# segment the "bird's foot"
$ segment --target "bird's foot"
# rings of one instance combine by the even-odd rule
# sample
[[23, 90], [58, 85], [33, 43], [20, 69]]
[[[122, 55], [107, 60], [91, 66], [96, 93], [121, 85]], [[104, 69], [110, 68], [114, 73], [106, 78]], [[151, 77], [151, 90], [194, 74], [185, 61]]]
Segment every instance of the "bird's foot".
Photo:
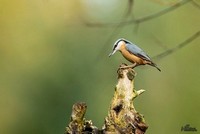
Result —
[[[127, 74], [127, 75], [129, 79], [132, 79], [135, 77], [132, 78], [132, 76], [136, 76], [138, 74], [132, 69], [138, 65], [135, 63], [132, 65], [128, 65], [124, 63], [122, 64], [121, 64], [117, 71], [118, 75], [118, 76], [120, 79], [123, 75], [122, 71], [123, 73], [125, 69], [128, 73]], [[131, 77], [129, 77], [130, 75]]]
[[137, 66], [137, 64], [135, 62], [133, 65], [121, 66], [120, 69], [124, 69], [133, 68]]

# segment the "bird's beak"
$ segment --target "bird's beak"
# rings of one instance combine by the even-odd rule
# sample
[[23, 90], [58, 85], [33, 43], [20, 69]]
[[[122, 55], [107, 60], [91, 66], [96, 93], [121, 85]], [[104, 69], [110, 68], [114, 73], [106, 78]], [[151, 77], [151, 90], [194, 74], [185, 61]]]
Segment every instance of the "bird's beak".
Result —
[[117, 50], [113, 50], [113, 52], [109, 54], [109, 57], [111, 57], [116, 51]]

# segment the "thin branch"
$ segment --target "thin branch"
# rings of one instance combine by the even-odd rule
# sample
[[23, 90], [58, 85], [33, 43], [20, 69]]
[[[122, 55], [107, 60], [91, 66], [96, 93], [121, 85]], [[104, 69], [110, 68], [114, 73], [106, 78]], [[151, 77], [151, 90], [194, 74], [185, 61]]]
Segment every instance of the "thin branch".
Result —
[[194, 6], [200, 9], [200, 5], [198, 3], [193, 0], [192, 3]]
[[134, 4], [134, 0], [128, 0], [128, 3], [127, 8], [128, 6], [127, 11], [125, 16], [128, 16], [132, 13]]
[[[152, 0], [150, 1], [154, 1], [154, 2], [159, 4], [160, 5], [171, 6], [177, 3], [178, 2], [172, 1], [174, 2], [167, 2], [160, 0]], [[180, 1], [182, 0], [178, 0]]]
[[127, 20], [118, 22], [106, 23], [99, 23], [101, 22], [94, 23], [88, 22], [84, 23], [88, 26], [93, 27], [105, 27], [120, 26], [128, 25], [136, 23], [136, 24], [139, 23], [140, 23], [154, 19], [163, 15], [169, 12], [173, 11], [178, 8], [186, 4], [187, 3], [193, 1], [191, 0], [185, 0], [181, 1], [177, 3], [172, 6], [165, 9], [156, 13], [143, 17], [136, 19], [134, 19], [126, 21]]
[[120, 33], [120, 31], [124, 28], [122, 27], [116, 27], [111, 33], [108, 38], [107, 38], [105, 42], [102, 46], [102, 47], [99, 52], [97, 56], [97, 59], [94, 60], [99, 61], [99, 59], [101, 59], [103, 52], [104, 54], [107, 47], [110, 43], [113, 38]]
[[200, 36], [200, 31], [197, 32], [187, 39], [179, 44], [175, 47], [167, 50], [153, 57], [153, 59], [163, 58], [177, 51], [178, 50], [179, 50], [184, 47], [186, 46], [191, 42]]
[[[180, 2], [179, 2], [176, 4], [175, 4], [172, 6], [161, 11], [148, 16], [137, 19], [134, 21], [132, 21], [132, 22], [136, 23], [140, 23], [146, 21], [159, 17], [169, 12], [173, 11], [178, 8], [191, 1], [192, 0], [184, 0]], [[131, 20], [130, 22], [131, 23]]]
[[[118, 35], [123, 28], [124, 27], [126, 26], [124, 25], [122, 25], [121, 22], [118, 24], [117, 24], [113, 31], [112, 30], [111, 34], [106, 41], [102, 46], [103, 46], [101, 49], [101, 50], [97, 56], [97, 59], [94, 59], [97, 61], [102, 58], [101, 54], [105, 52], [104, 51], [106, 48], [109, 43], [110, 45], [110, 43], [114, 36]], [[134, 4], [134, 0], [128, 0], [128, 8], [127, 13], [126, 11], [122, 18], [123, 20], [127, 20], [129, 16], [130, 16], [133, 9]]]
[[167, 50], [169, 48], [167, 46], [163, 44], [161, 40], [155, 35], [153, 33], [153, 38], [156, 43], [154, 44], [158, 45], [164, 49], [162, 50]]
[[[123, 21], [110, 23], [104, 23], [98, 22], [94, 23], [86, 21], [83, 21], [86, 26], [93, 27], [110, 27], [112, 25], [118, 27], [125, 25], [124, 24], [124, 22]], [[127, 7], [127, 11], [125, 11], [125, 13], [122, 18], [122, 20], [128, 21], [127, 20], [127, 19], [131, 14], [133, 10], [134, 4], [134, 0], [128, 0]]]

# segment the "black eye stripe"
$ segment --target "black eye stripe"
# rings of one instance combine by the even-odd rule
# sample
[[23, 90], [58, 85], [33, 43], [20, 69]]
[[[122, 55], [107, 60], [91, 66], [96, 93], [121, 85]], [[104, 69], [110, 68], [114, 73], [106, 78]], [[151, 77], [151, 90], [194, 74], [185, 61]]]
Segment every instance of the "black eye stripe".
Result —
[[116, 45], [115, 44], [113, 50], [118, 46]]
[[120, 39], [116, 41], [114, 47], [113, 45], [113, 50], [115, 50], [118, 45], [120, 41], [124, 41], [125, 43], [127, 42], [123, 39]]

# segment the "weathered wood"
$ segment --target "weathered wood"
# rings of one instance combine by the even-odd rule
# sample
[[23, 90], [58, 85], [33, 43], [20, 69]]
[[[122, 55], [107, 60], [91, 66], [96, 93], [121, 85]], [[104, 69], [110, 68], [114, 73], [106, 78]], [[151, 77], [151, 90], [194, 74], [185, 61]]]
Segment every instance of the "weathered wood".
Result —
[[[113, 97], [108, 114], [108, 115], [105, 120], [105, 133], [108, 134], [135, 134], [141, 134], [145, 133], [145, 132], [148, 127], [145, 122], [143, 116], [136, 111], [133, 104], [133, 100], [138, 96], [144, 92], [146, 90], [140, 89], [142, 90], [136, 91], [134, 88], [134, 78], [136, 74], [133, 69], [129, 68], [125, 69], [121, 68], [118, 71], [118, 82], [115, 88], [114, 96]], [[126, 65], [121, 65], [122, 67]]]
[[67, 126], [64, 134], [98, 134], [100, 132], [97, 128], [95, 125], [94, 127], [91, 120], [85, 120], [84, 116], [87, 108], [86, 103], [82, 102], [77, 102], [79, 103], [75, 103], [72, 108], [71, 120], [68, 126]]
[[107, 117], [105, 119], [105, 123], [102, 128], [103, 129], [98, 129], [98, 128], [92, 125], [92, 121], [85, 120], [84, 117], [86, 110], [87, 107], [85, 103], [77, 103], [73, 105], [71, 117], [71, 121], [66, 129], [65, 134], [103, 134], [144, 134], [146, 130], [148, 127], [146, 123], [145, 122], [143, 115], [142, 115], [138, 112], [136, 110], [133, 104], [134, 99], [145, 91], [143, 89], [136, 91], [134, 87], [134, 79], [136, 75], [135, 71], [131, 68], [122, 68], [127, 65], [122, 64], [118, 70], [117, 72], [118, 74], [118, 82], [115, 88], [114, 95], [111, 102]]
[[75, 103], [72, 108], [71, 120], [68, 126], [67, 128], [66, 126], [66, 129], [65, 134], [70, 134], [81, 133], [83, 131], [84, 127], [84, 116], [87, 108], [86, 103], [82, 102], [78, 103]]

